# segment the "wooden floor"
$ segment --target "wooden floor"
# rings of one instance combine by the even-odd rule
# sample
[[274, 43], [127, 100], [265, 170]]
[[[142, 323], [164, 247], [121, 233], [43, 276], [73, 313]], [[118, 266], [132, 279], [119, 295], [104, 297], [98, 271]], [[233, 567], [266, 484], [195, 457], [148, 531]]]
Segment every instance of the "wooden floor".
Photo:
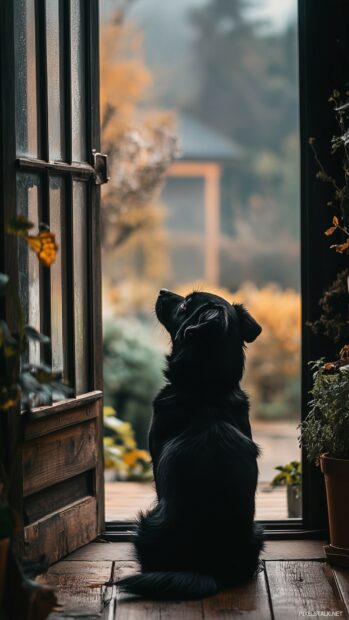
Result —
[[[134, 520], [138, 512], [147, 508], [154, 502], [155, 498], [153, 483], [123, 482], [105, 482], [105, 491], [106, 521], [127, 521]], [[281, 520], [287, 518], [287, 511], [286, 488], [280, 487], [272, 489], [269, 483], [261, 483], [258, 486], [256, 497], [256, 520]]]
[[292, 620], [307, 616], [349, 618], [349, 570], [332, 568], [325, 562], [321, 541], [276, 541], [268, 542], [263, 557], [263, 569], [254, 581], [245, 586], [224, 591], [213, 597], [198, 601], [184, 602], [162, 602], [144, 601], [119, 593], [113, 582], [124, 576], [137, 571], [138, 567], [134, 559], [133, 550], [131, 543], [91, 543], [51, 567], [46, 575], [39, 577], [40, 582], [56, 586], [60, 608], [49, 616], [50, 620], [83, 618], [91, 620], [197, 620], [201, 619], [284, 620]]

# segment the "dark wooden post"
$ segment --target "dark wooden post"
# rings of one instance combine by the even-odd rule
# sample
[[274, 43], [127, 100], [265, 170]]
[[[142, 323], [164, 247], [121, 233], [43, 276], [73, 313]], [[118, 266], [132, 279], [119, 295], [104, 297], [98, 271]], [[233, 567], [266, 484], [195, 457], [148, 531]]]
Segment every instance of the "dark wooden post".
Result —
[[[331, 360], [337, 351], [332, 343], [312, 334], [306, 324], [319, 316], [319, 298], [335, 277], [337, 273], [348, 265], [348, 259], [329, 249], [330, 241], [324, 235], [324, 230], [330, 225], [332, 213], [325, 203], [331, 198], [332, 188], [315, 178], [318, 169], [308, 142], [310, 137], [315, 137], [317, 150], [325, 168], [330, 174], [339, 163], [330, 154], [330, 139], [337, 129], [331, 105], [328, 100], [334, 89], [344, 91], [349, 89], [349, 2], [342, 0], [299, 0], [299, 36], [300, 92], [301, 156], [301, 228], [302, 250], [302, 325], [303, 359], [302, 364], [303, 394], [303, 417], [307, 411], [308, 393], [312, 383], [307, 362], [325, 356]], [[317, 468], [307, 465], [304, 456], [304, 523], [306, 527], [323, 528], [327, 523], [322, 475]]]

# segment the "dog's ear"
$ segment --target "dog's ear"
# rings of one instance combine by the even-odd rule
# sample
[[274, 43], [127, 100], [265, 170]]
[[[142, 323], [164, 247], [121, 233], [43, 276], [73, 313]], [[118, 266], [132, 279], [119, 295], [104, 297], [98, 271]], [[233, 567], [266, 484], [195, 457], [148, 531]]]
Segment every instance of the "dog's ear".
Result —
[[238, 316], [240, 322], [242, 333], [243, 340], [248, 343], [252, 342], [258, 337], [262, 330], [262, 328], [257, 322], [249, 313], [242, 304], [233, 304]]
[[189, 341], [198, 338], [203, 338], [211, 336], [218, 337], [225, 334], [228, 328], [228, 310], [222, 305], [217, 305], [200, 310], [199, 313], [195, 311], [194, 316], [190, 317], [187, 324], [184, 328], [183, 333], [184, 340]]

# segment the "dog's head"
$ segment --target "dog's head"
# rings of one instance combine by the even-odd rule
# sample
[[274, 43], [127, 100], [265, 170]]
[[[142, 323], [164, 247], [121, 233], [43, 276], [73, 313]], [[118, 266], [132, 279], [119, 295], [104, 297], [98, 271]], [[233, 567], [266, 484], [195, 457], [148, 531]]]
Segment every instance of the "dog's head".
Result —
[[202, 292], [194, 292], [184, 297], [171, 292], [165, 289], [161, 289], [156, 304], [156, 316], [170, 334], [173, 346], [173, 354], [172, 359], [176, 359], [189, 362], [210, 371], [210, 375], [219, 373], [224, 375], [228, 374], [238, 380], [242, 377], [244, 362], [244, 344], [253, 342], [261, 332], [261, 327], [241, 304], [231, 304], [224, 299], [216, 295]]

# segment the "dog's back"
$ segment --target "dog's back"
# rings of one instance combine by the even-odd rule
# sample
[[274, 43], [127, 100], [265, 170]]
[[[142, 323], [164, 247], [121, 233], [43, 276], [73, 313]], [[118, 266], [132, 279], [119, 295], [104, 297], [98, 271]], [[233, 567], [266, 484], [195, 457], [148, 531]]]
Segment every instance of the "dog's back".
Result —
[[[209, 408], [208, 412], [202, 409], [200, 417], [193, 416], [186, 429], [166, 440], [160, 436], [157, 448], [160, 455], [156, 460], [155, 478], [159, 502], [156, 507], [140, 517], [135, 543], [143, 574], [132, 577], [123, 581], [123, 587], [144, 595], [156, 598], [193, 598], [212, 594], [225, 585], [232, 585], [250, 578], [257, 569], [259, 553], [262, 545], [261, 533], [254, 526], [254, 498], [258, 474], [256, 459], [259, 450], [252, 440]], [[152, 434], [156, 433], [156, 420], [162, 419], [159, 410], [153, 422]], [[171, 405], [176, 411], [176, 400]]]

